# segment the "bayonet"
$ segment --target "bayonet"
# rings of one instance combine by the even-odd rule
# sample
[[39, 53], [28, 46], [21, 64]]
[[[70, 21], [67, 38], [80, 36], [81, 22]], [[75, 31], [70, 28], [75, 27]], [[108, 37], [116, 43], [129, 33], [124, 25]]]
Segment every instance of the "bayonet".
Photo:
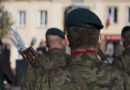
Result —
[[19, 51], [23, 51], [27, 49], [25, 46], [25, 45], [21, 37], [20, 36], [12, 26], [11, 29], [13, 35], [12, 39], [14, 43], [15, 41], [16, 46]]
[[11, 32], [12, 30], [13, 37], [11, 37], [11, 39], [14, 44], [17, 48], [21, 55], [30, 63], [32, 67], [36, 69], [39, 68], [39, 69], [41, 73], [42, 75], [43, 73], [42, 65], [39, 63], [38, 58], [36, 53], [32, 47], [27, 47], [29, 48], [25, 47], [25, 46], [24, 42], [18, 33], [15, 29], [11, 27]]

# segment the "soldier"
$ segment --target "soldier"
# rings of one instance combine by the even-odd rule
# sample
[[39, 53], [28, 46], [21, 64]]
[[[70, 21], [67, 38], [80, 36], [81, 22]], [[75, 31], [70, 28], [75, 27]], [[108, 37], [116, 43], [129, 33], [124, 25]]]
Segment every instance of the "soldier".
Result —
[[124, 86], [125, 90], [130, 90], [130, 37], [129, 39], [130, 33], [130, 26], [126, 26], [122, 29], [122, 33], [121, 33], [123, 45], [125, 49], [123, 53], [121, 53], [123, 54], [118, 57], [117, 58], [114, 64], [119, 67], [122, 71], [123, 72]]
[[[121, 78], [116, 78], [117, 74], [120, 74], [113, 71], [110, 71], [111, 69], [112, 68], [106, 65], [102, 65], [102, 62], [99, 62], [97, 52], [98, 39], [99, 37], [100, 31], [103, 27], [102, 23], [97, 15], [89, 10], [84, 8], [79, 8], [74, 10], [73, 10], [67, 15], [66, 26], [68, 37], [68, 38], [72, 52], [71, 55], [68, 60], [70, 72], [75, 81], [80, 88], [80, 90], [122, 90], [124, 89], [116, 88], [115, 86], [116, 84], [121, 85], [123, 84], [121, 83], [122, 84], [115, 83]], [[102, 68], [106, 68], [107, 69], [102, 69]]]
[[79, 8], [74, 10], [73, 10], [67, 15], [66, 26], [68, 36], [69, 44], [70, 42], [70, 47], [72, 51], [71, 55], [69, 59], [70, 68], [72, 68], [72, 73], [71, 73], [74, 79], [77, 84], [78, 85], [79, 85], [81, 90], [93, 90], [93, 87], [96, 83], [96, 74], [98, 67], [98, 60], [99, 62], [97, 55], [97, 48], [98, 40], [100, 32], [100, 31], [103, 27], [102, 23], [96, 14], [87, 9], [83, 8]]
[[65, 34], [59, 30], [55, 28], [52, 28], [48, 30], [46, 34], [47, 44], [47, 45], [49, 49], [49, 51], [48, 51], [46, 56], [44, 56], [41, 60], [41, 62], [43, 62], [44, 71], [44, 75], [42, 76], [38, 76], [34, 90], [78, 90], [78, 88], [73, 82], [70, 74], [66, 68], [66, 62], [68, 55], [66, 54], [64, 48], [65, 50], [65, 45], [66, 43], [65, 38]]
[[[65, 69], [66, 62], [66, 58], [67, 56], [64, 49], [65, 49], [66, 42], [65, 40], [65, 36], [64, 32], [63, 32], [56, 28], [50, 28], [46, 33], [47, 47], [48, 45], [49, 50], [46, 55], [39, 58], [39, 61], [42, 66], [42, 67], [44, 71], [42, 75], [39, 70], [38, 68], [36, 71], [36, 73], [33, 77], [32, 73], [27, 74], [26, 77], [28, 78], [24, 79], [23, 86], [22, 90], [77, 90], [71, 86], [73, 86], [74, 85], [69, 84], [70, 86], [69, 86], [64, 83], [69, 82], [70, 82], [70, 81], [69, 77], [70, 78], [68, 73]], [[69, 87], [70, 89], [67, 88]], [[34, 71], [33, 73], [35, 73]]]

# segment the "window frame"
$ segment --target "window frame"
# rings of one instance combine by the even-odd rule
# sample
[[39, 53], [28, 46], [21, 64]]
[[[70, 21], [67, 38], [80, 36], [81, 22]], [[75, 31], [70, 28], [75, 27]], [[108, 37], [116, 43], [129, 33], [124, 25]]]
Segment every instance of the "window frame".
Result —
[[21, 27], [25, 27], [27, 22], [26, 19], [27, 21], [27, 14], [25, 10], [20, 10], [18, 13], [18, 26]]
[[39, 26], [42, 27], [46, 27], [48, 23], [48, 11], [46, 10], [40, 10], [39, 13]]
[[[107, 9], [107, 14], [108, 16], [106, 17], [111, 17], [111, 14], [113, 16], [112, 19], [112, 23], [117, 24], [118, 22], [118, 7], [116, 6], [109, 6]], [[113, 11], [113, 15], [112, 13]]]

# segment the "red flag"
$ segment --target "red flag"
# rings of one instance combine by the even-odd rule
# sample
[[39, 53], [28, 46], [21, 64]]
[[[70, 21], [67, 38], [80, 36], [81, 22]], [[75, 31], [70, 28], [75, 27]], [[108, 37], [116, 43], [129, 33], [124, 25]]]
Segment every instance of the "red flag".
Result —
[[112, 8], [111, 13], [109, 13], [107, 18], [106, 21], [106, 25], [105, 23], [106, 29], [110, 26], [110, 25], [114, 23], [114, 8], [113, 10]]
[[110, 19], [109, 16], [106, 20], [106, 25], [105, 23], [106, 29], [109, 27], [110, 23]]

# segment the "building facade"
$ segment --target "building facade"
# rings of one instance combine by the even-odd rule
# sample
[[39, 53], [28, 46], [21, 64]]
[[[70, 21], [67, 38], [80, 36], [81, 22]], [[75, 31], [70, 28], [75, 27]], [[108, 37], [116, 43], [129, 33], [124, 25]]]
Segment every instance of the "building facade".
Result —
[[[32, 37], [36, 37], [39, 40], [43, 38], [45, 38], [44, 35], [48, 27], [57, 27], [63, 30], [64, 26], [64, 17], [65, 11], [68, 7], [76, 5], [84, 6], [93, 11], [100, 17], [105, 27], [104, 28], [102, 31], [102, 34], [107, 35], [115, 35], [115, 37], [116, 38], [118, 38], [118, 36], [116, 37], [116, 35], [121, 35], [120, 34], [121, 30], [124, 25], [129, 25], [130, 23], [130, 0], [88, 0], [3, 0], [5, 1], [4, 4], [5, 10], [7, 10], [9, 12], [13, 22], [14, 22], [14, 25], [13, 25], [18, 31], [24, 39], [27, 45], [28, 45], [31, 40]], [[108, 38], [110, 37], [105, 37]]]
[[115, 44], [120, 44], [121, 37], [120, 36], [121, 31], [124, 25], [130, 25], [130, 0], [3, 0], [4, 9], [8, 11], [10, 14], [11, 19], [14, 23], [13, 25], [20, 34], [23, 39], [24, 40], [26, 45], [29, 46], [32, 39], [32, 38], [36, 38], [37, 40], [36, 47], [43, 38], [45, 41], [45, 34], [47, 29], [51, 27], [56, 27], [62, 29], [60, 30], [64, 30], [64, 21], [66, 12], [69, 12], [69, 9], [72, 7], [78, 6], [82, 6], [87, 8], [91, 10], [97, 14], [101, 19], [104, 25], [104, 29], [101, 32], [100, 42], [103, 49], [104, 50], [107, 43], [111, 42]]

